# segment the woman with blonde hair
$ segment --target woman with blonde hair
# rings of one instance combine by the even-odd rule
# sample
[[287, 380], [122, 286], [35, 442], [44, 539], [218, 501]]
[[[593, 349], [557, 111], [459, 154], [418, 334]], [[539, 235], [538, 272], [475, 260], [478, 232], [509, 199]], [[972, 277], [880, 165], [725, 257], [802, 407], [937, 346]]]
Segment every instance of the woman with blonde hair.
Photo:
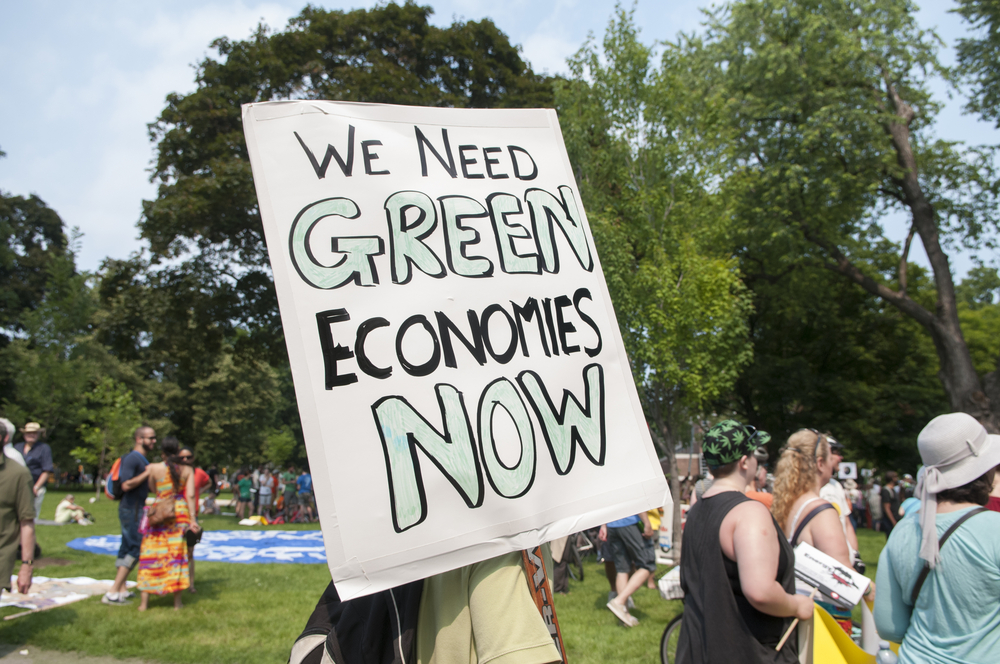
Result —
[[[820, 488], [829, 481], [838, 460], [831, 452], [829, 437], [812, 429], [803, 429], [791, 435], [781, 452], [775, 473], [772, 514], [793, 547], [801, 542], [805, 542], [842, 563], [849, 568], [853, 567], [852, 555], [836, 507], [819, 496]], [[851, 613], [839, 610], [831, 604], [818, 602], [850, 633]]]

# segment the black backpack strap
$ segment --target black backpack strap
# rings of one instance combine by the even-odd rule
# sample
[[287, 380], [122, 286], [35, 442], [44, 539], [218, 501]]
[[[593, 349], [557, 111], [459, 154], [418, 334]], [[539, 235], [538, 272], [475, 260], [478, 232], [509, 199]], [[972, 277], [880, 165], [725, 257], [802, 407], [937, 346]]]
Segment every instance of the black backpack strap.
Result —
[[[986, 507], [979, 507], [971, 510], [964, 515], [948, 528], [939, 541], [939, 551], [950, 536], [968, 519], [980, 513], [987, 511]], [[929, 565], [926, 561], [919, 575], [911, 594], [911, 604], [915, 605], [916, 601], [923, 586], [931, 570]]]
[[828, 502], [824, 502], [824, 503], [812, 509], [799, 523], [790, 541], [791, 545], [794, 547], [797, 543], [798, 539], [806, 525], [816, 516], [823, 511], [829, 509], [836, 509], [833, 505]]

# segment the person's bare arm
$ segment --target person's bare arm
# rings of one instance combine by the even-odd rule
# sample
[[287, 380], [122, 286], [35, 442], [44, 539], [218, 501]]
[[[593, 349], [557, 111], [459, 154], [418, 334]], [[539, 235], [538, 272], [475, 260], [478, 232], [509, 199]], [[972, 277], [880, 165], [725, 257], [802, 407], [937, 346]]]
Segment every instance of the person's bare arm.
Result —
[[812, 546], [835, 559], [850, 568], [853, 564], [842, 524], [836, 510], [827, 509], [817, 514], [806, 526], [812, 541]]
[[143, 482], [148, 481], [150, 474], [150, 466], [148, 465], [143, 471], [143, 472], [136, 476], [122, 482], [122, 489], [127, 492], [133, 490]]
[[645, 538], [651, 538], [653, 533], [650, 521], [646, 512], [643, 512], [638, 515], [644, 527], [643, 536]]
[[46, 483], [51, 473], [44, 471], [40, 474], [38, 481], [33, 485], [32, 489], [34, 494], [37, 495], [39, 490], [40, 490], [46, 486]]
[[[20, 522], [20, 539], [22, 555], [22, 560], [26, 558], [33, 561], [35, 546], [35, 528], [33, 519], [26, 519]], [[29, 565], [20, 564], [17, 579], [17, 588], [19, 593], [26, 594], [30, 588], [32, 581], [33, 571], [33, 567]]]
[[601, 525], [599, 530], [598, 537], [599, 541], [603, 542], [607, 542], [607, 525]]
[[804, 596], [787, 593], [776, 579], [780, 552], [777, 532], [769, 512], [760, 502], [752, 501], [740, 505], [727, 517], [736, 519], [733, 534], [733, 554], [738, 567], [742, 592], [753, 607], [764, 613], [778, 617], [795, 617], [804, 620], [812, 616], [813, 606], [811, 600]]
[[200, 530], [200, 526], [197, 521], [197, 516], [198, 512], [197, 508], [196, 487], [195, 474], [193, 471], [188, 473], [185, 490], [185, 497], [189, 512], [191, 521], [191, 528], [196, 532]]

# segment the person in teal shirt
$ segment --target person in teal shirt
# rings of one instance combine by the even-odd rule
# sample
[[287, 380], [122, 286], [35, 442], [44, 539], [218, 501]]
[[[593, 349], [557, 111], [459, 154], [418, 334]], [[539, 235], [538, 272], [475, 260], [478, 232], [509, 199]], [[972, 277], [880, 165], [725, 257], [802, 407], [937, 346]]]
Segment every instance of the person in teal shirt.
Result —
[[[900, 643], [899, 663], [936, 662], [955, 664], [995, 663], [1000, 652], [1000, 513], [987, 511], [968, 517], [940, 547], [940, 539], [953, 524], [987, 501], [994, 480], [994, 469], [1000, 462], [1000, 436], [989, 435], [981, 424], [965, 413], [955, 413], [934, 418], [918, 436], [918, 446], [927, 470], [916, 489], [921, 501], [921, 511], [898, 522], [879, 558], [874, 616], [880, 638]], [[914, 602], [912, 597], [917, 580], [925, 566], [930, 570]]]

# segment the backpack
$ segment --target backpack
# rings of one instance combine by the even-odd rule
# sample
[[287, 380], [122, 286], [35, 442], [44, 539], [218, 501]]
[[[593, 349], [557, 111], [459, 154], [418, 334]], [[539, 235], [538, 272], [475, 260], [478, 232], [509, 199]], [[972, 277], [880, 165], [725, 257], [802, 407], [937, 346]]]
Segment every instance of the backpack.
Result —
[[119, 480], [122, 457], [118, 457], [113, 464], [110, 471], [106, 477], [105, 488], [105, 492], [107, 497], [112, 500], [121, 500], [124, 494], [121, 481]]

